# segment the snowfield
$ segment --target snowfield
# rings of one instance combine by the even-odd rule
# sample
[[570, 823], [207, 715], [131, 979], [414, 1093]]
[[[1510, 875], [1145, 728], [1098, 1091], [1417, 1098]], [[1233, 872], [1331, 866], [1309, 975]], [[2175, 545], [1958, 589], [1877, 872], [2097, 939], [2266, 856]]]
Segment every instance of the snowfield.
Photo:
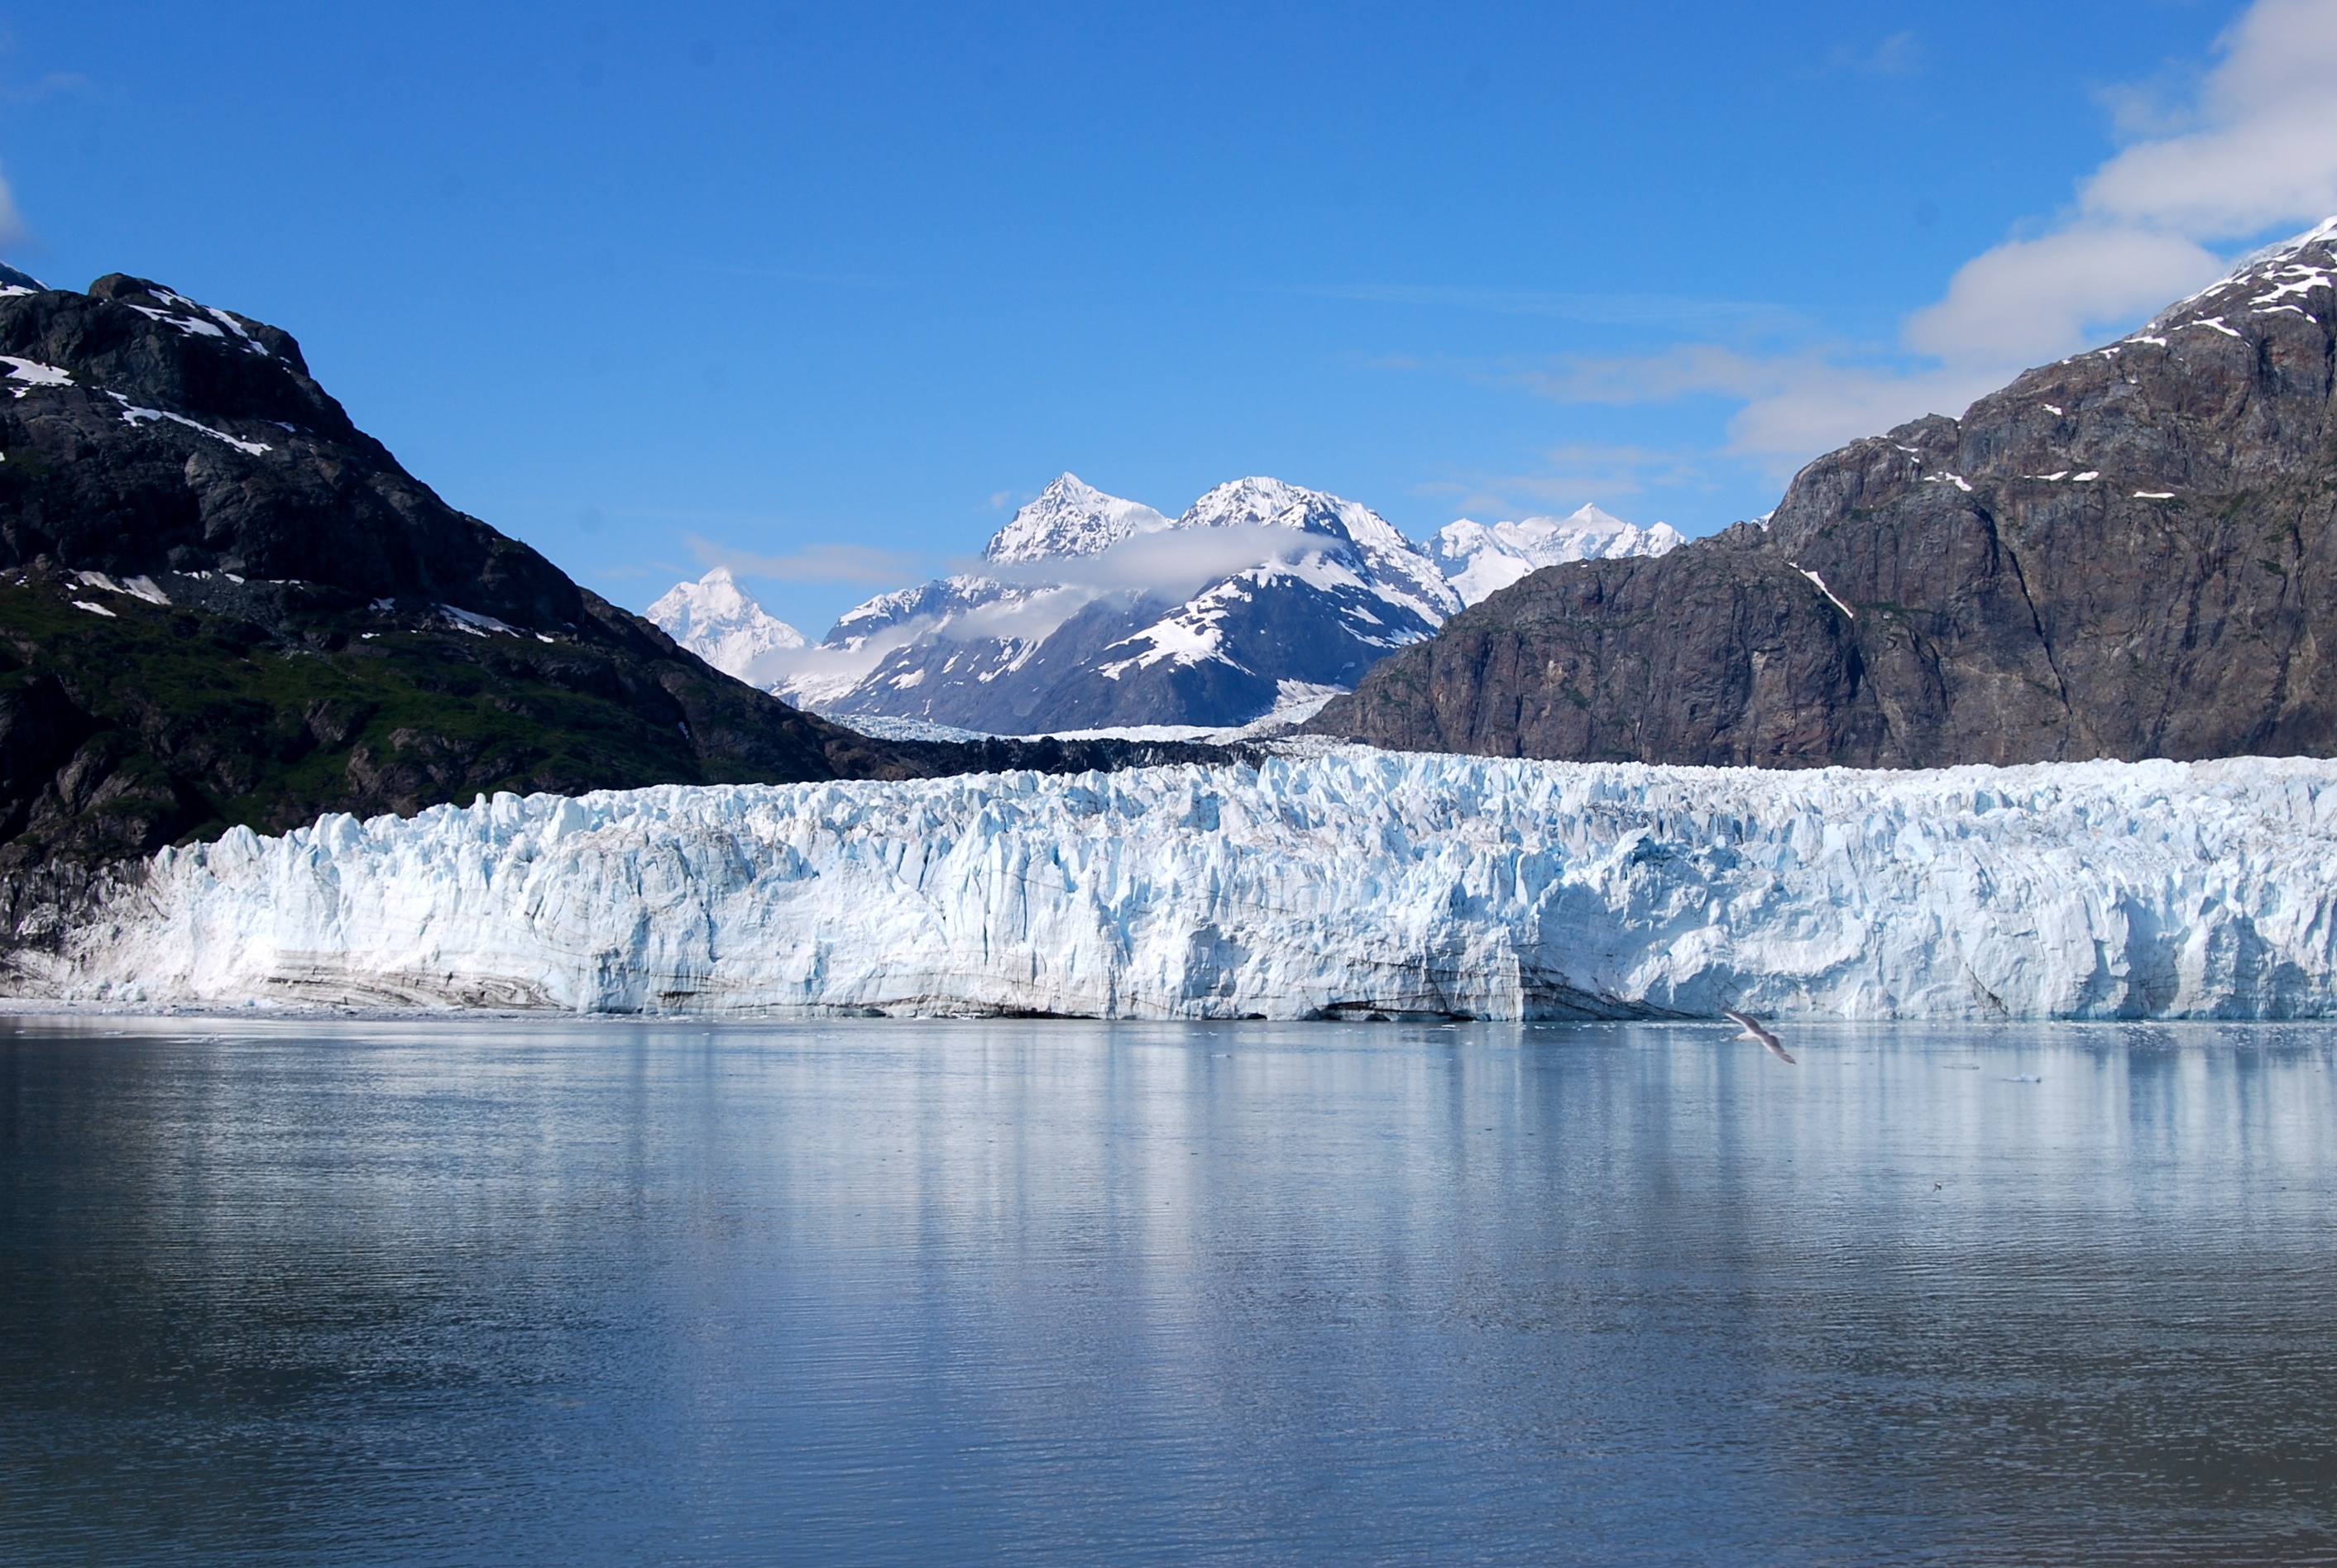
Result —
[[1239, 767], [1173, 767], [1063, 778], [1022, 774], [915, 782], [654, 789], [579, 797], [512, 796], [364, 823], [338, 814], [278, 839], [235, 829], [217, 843], [161, 853], [145, 886], [16, 982], [34, 995], [144, 1005], [259, 1002], [669, 1012], [1058, 1013], [1123, 1018], [1293, 1017], [1377, 1009], [1501, 1018], [1715, 1013], [1725, 1005], [1783, 1018], [2276, 1018], [2336, 1013], [2337, 762], [2280, 760], [1805, 773], [1532, 763], [1338, 749]]

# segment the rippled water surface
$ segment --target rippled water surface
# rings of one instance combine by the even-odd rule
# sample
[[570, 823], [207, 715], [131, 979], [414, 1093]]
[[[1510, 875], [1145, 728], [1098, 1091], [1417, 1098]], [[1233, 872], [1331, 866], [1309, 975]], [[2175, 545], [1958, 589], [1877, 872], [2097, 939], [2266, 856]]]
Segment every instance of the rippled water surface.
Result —
[[1097, 1026], [1066, 1022], [689, 1026], [533, 1021], [394, 1025], [0, 1019], [0, 1561], [564, 1563], [1354, 1560], [1765, 1563], [2337, 1560], [2337, 1030], [2319, 1027], [1797, 1029], [1793, 1068], [1711, 1027]]

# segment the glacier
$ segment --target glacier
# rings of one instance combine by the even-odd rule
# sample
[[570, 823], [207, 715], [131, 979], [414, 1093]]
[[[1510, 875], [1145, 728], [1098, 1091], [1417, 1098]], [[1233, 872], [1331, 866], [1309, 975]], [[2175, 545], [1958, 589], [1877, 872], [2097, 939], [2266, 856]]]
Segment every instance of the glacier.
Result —
[[15, 955], [17, 995], [123, 1004], [539, 1008], [614, 1013], [1056, 1014], [1161, 1019], [1436, 1013], [1493, 1019], [1716, 1014], [1724, 1006], [1780, 1018], [2272, 1018], [2337, 1012], [2337, 763], [2299, 759], [1804, 772], [1539, 763], [1327, 747], [1239, 765], [773, 786], [670, 786], [571, 797], [503, 794], [407, 818], [331, 816], [277, 838], [235, 828], [216, 842], [161, 851], [144, 879], [52, 953]]

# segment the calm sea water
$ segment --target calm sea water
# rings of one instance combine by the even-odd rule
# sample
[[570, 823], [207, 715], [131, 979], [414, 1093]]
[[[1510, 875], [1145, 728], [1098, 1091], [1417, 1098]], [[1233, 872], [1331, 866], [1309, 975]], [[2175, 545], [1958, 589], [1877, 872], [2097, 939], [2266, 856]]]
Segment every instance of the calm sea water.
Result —
[[403, 1025], [0, 1019], [0, 1559], [14, 1563], [1373, 1561], [1742, 1563], [2337, 1561], [2337, 1030], [2315, 1027], [1794, 1029], [1794, 1068], [1710, 1027], [1105, 1026], [1055, 1022], [688, 1027], [543, 1021]]

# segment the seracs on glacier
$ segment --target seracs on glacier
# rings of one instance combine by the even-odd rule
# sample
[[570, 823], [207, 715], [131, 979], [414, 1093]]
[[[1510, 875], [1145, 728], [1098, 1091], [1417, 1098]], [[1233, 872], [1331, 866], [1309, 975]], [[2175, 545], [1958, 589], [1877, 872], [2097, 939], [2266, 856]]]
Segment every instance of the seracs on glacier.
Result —
[[366, 823], [338, 814], [277, 839], [235, 829], [216, 843], [161, 852], [144, 883], [18, 985], [37, 993], [134, 1004], [285, 1002], [689, 1013], [1041, 1013], [1178, 1018], [1429, 1011], [1490, 1018], [1716, 1013], [1853, 1018], [2257, 1018], [2337, 1012], [2337, 762], [2264, 760], [1795, 773], [1524, 762], [1334, 749], [1240, 765], [783, 786], [668, 787], [568, 798], [512, 795]]

